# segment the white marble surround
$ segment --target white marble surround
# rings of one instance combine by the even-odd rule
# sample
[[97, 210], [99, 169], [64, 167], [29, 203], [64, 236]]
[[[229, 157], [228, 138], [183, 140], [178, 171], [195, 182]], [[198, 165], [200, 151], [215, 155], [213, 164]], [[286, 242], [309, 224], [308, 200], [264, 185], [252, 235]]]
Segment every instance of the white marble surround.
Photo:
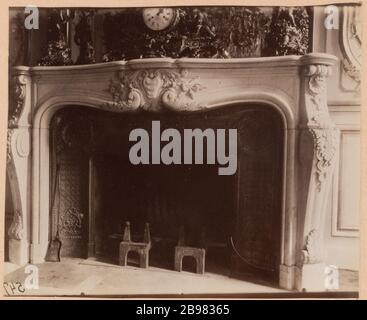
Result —
[[11, 262], [19, 264], [43, 262], [49, 241], [49, 132], [50, 120], [56, 111], [67, 106], [82, 106], [107, 110], [111, 112], [133, 112], [141, 108], [157, 112], [165, 108], [177, 111], [192, 111], [230, 105], [236, 103], [261, 102], [278, 111], [283, 118], [285, 143], [282, 218], [282, 235], [280, 275], [280, 287], [289, 290], [324, 290], [324, 279], [325, 255], [323, 234], [328, 195], [332, 188], [332, 174], [339, 156], [339, 134], [329, 115], [327, 103], [326, 87], [331, 65], [336, 62], [336, 57], [326, 54], [313, 53], [303, 56], [294, 56], [222, 60], [218, 59], [145, 59], [80, 66], [50, 67], [16, 67], [12, 70], [11, 99], [8, 136], [8, 159], [7, 170], [15, 212], [13, 222], [8, 232], [10, 238], [9, 247]]

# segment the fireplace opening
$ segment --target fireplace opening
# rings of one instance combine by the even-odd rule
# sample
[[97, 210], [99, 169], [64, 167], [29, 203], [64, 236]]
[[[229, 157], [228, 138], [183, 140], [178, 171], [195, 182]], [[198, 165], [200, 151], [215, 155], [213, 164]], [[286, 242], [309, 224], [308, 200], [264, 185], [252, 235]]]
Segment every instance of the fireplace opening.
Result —
[[[118, 263], [119, 244], [122, 240], [125, 222], [130, 221], [132, 241], [142, 241], [146, 222], [150, 224], [151, 244], [149, 266], [173, 271], [175, 249], [180, 239], [180, 230], [184, 230], [185, 245], [206, 249], [205, 271], [233, 277], [277, 283], [280, 263], [281, 220], [283, 175], [284, 127], [280, 115], [268, 106], [253, 103], [244, 105], [234, 105], [203, 112], [187, 113], [150, 113], [120, 114], [74, 106], [61, 109], [53, 117], [50, 131], [51, 149], [51, 213], [50, 238], [59, 232], [62, 242], [61, 257], [94, 257], [100, 260]], [[132, 144], [129, 140], [129, 132], [136, 128], [144, 128], [149, 132], [153, 120], [160, 120], [162, 129], [175, 128], [181, 132], [185, 129], [238, 129], [237, 171], [233, 176], [218, 175], [219, 164], [166, 165], [160, 164], [134, 165], [130, 163], [128, 155]], [[196, 261], [186, 256], [183, 260], [184, 271], [196, 271]], [[128, 265], [136, 266], [140, 258], [132, 252], [128, 255]]]

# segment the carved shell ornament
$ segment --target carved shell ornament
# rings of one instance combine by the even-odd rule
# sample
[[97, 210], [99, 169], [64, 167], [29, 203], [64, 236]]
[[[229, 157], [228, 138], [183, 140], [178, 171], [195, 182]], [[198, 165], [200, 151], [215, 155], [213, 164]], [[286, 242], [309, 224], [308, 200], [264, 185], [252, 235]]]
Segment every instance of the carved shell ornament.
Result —
[[121, 72], [116, 79], [111, 79], [108, 91], [112, 96], [112, 102], [108, 102], [105, 106], [110, 109], [125, 111], [133, 111], [139, 109], [150, 111], [159, 111], [165, 108], [180, 111], [199, 110], [206, 107], [195, 102], [195, 94], [204, 89], [197, 77], [189, 77], [189, 72], [184, 69], [179, 71], [166, 69], [153, 70], [144, 70]]

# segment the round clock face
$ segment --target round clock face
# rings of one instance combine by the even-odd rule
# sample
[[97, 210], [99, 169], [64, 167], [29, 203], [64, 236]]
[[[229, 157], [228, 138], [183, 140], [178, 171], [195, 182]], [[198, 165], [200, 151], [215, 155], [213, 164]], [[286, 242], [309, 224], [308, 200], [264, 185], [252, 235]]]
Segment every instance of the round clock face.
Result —
[[175, 19], [176, 11], [172, 8], [146, 8], [144, 9], [143, 10], [143, 16], [144, 22], [149, 29], [157, 31], [163, 30], [170, 26], [174, 21]]

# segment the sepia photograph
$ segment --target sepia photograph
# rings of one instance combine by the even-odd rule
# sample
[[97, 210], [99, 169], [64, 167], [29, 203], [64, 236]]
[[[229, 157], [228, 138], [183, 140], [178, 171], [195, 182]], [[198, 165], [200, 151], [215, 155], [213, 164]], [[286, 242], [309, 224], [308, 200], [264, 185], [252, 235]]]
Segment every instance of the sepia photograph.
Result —
[[[231, 5], [164, 6], [94, 7], [83, 2], [80, 7], [35, 6], [8, 6], [8, 69], [3, 78], [8, 85], [7, 125], [3, 225], [3, 297], [9, 299], [18, 297], [203, 298], [271, 298], [296, 297], [358, 298], [360, 274], [361, 127], [362, 7], [360, 3], [299, 6], [259, 6]], [[142, 307], [136, 314], [155, 312]]]

